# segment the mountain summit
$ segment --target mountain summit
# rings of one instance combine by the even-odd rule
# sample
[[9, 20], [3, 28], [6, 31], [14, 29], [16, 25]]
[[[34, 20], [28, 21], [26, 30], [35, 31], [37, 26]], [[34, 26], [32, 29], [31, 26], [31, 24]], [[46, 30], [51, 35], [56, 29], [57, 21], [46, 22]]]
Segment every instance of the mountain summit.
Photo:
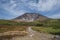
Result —
[[47, 17], [37, 13], [26, 13], [22, 15], [13, 19], [14, 20], [20, 22], [18, 21], [30, 22], [37, 20], [43, 21], [49, 18], [47, 18]]

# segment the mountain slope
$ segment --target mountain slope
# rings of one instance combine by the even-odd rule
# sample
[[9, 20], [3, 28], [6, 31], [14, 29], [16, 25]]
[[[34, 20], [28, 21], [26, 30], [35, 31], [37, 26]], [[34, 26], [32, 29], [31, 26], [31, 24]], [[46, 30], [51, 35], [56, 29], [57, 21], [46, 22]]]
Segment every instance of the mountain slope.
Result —
[[17, 17], [14, 19], [12, 19], [16, 21], [20, 21], [31, 22], [37, 20], [43, 21], [49, 18], [47, 17], [37, 13], [26, 13], [22, 15], [18, 17]]

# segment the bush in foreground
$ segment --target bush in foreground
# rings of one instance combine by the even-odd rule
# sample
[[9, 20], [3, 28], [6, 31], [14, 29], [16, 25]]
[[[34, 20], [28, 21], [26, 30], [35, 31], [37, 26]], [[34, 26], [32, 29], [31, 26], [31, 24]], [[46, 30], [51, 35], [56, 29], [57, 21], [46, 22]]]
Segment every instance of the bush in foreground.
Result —
[[32, 27], [32, 29], [39, 32], [48, 33], [58, 35], [60, 35], [60, 29], [55, 29], [52, 27]]

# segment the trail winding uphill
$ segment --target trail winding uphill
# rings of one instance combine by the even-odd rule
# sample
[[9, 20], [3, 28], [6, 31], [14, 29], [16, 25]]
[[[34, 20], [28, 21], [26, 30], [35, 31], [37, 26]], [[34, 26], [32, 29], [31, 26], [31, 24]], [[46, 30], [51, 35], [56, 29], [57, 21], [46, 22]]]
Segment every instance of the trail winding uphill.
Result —
[[60, 40], [60, 37], [59, 36], [55, 36], [50, 34], [40, 33], [32, 30], [31, 27], [28, 27], [27, 31], [29, 32], [27, 36], [22, 36], [24, 37], [19, 36], [13, 37], [9, 39], [5, 38], [7, 39], [1, 39], [4, 40]]

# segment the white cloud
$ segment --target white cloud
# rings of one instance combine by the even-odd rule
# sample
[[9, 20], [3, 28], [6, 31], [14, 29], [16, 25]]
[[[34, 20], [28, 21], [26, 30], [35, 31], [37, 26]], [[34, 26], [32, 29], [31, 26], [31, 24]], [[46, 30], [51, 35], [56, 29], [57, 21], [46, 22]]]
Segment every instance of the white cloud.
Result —
[[60, 13], [57, 13], [55, 14], [48, 16], [51, 18], [60, 18]]
[[[23, 3], [26, 6], [27, 5], [29, 8], [37, 10], [37, 11], [48, 11], [54, 8], [58, 3], [60, 3], [60, 1], [59, 0], [39, 0], [39, 2], [37, 3], [35, 1], [37, 1], [37, 0], [34, 1], [34, 0], [18, 0], [16, 1], [16, 0], [11, 0], [9, 5], [11, 5], [11, 8], [14, 8], [15, 6], [18, 6], [18, 4], [22, 4]], [[18, 1], [18, 2], [17, 1]], [[17, 2], [17, 3], [16, 3]]]
[[[8, 10], [10, 10], [10, 11], [13, 10], [14, 11], [15, 10], [14, 8], [16, 8], [17, 9], [16, 6], [19, 6], [21, 8], [22, 6], [19, 6], [19, 5], [23, 5], [24, 4], [25, 6], [28, 6], [30, 9], [29, 10], [31, 10], [34, 9], [38, 11], [49, 11], [53, 9], [60, 2], [59, 0], [39, 0], [39, 2], [37, 3], [35, 1], [32, 0], [29, 0], [29, 3], [25, 2], [28, 1], [28, 0], [24, 0], [24, 1], [23, 0], [19, 0], [19, 2], [18, 3], [16, 3], [17, 2], [16, 0], [11, 0], [10, 3], [7, 5], [6, 6], [4, 5], [3, 8], [8, 8]], [[22, 3], [20, 1], [22, 1]], [[20, 12], [21, 10], [19, 10]], [[28, 9], [26, 8], [26, 9]], [[14, 10], [13, 10], [14, 9]]]
[[10, 2], [11, 4], [15, 3], [15, 1], [11, 0]]
[[[39, 0], [39, 2], [37, 3], [35, 2], [36, 0], [34, 1], [33, 0], [10, 0], [10, 3], [7, 3], [7, 4], [1, 4], [2, 8], [3, 8], [11, 13], [11, 15], [15, 15], [16, 16], [17, 15], [18, 16], [18, 15], [22, 15], [23, 13], [27, 12], [26, 9], [31, 10], [33, 9], [37, 11], [42, 11], [42, 12], [49, 11], [51, 10], [54, 9], [54, 6], [56, 8], [56, 6], [60, 5], [60, 0]], [[60, 16], [57, 14], [57, 16]], [[55, 15], [54, 16], [52, 15], [53, 18]], [[25, 8], [24, 10], [23, 8]], [[27, 1], [29, 1], [27, 2]], [[24, 5], [22, 6], [22, 5]], [[16, 6], [18, 6], [16, 7]], [[17, 8], [17, 7], [19, 7]], [[24, 6], [24, 7], [23, 6]], [[28, 8], [27, 7], [28, 7]]]
[[[52, 9], [54, 5], [56, 5], [56, 0], [48, 0], [47, 2], [43, 3], [43, 1], [39, 2], [38, 6], [39, 5], [38, 7], [38, 10], [39, 10], [39, 8], [43, 11], [45, 11], [45, 10], [47, 11]], [[39, 4], [40, 4], [40, 5]]]
[[29, 3], [29, 6], [32, 8], [34, 8], [39, 11], [48, 11], [52, 9], [53, 7], [54, 9], [54, 7], [58, 2], [58, 0], [46, 0], [46, 2], [45, 2], [41, 0], [39, 0], [39, 3], [37, 3], [33, 2]]
[[23, 10], [19, 10], [21, 11], [11, 9], [5, 8], [3, 9], [8, 10], [6, 11], [10, 12], [10, 14], [14, 16], [18, 16], [23, 14], [27, 11]]
[[16, 7], [17, 5], [18, 4], [13, 4], [10, 8], [12, 9]]

